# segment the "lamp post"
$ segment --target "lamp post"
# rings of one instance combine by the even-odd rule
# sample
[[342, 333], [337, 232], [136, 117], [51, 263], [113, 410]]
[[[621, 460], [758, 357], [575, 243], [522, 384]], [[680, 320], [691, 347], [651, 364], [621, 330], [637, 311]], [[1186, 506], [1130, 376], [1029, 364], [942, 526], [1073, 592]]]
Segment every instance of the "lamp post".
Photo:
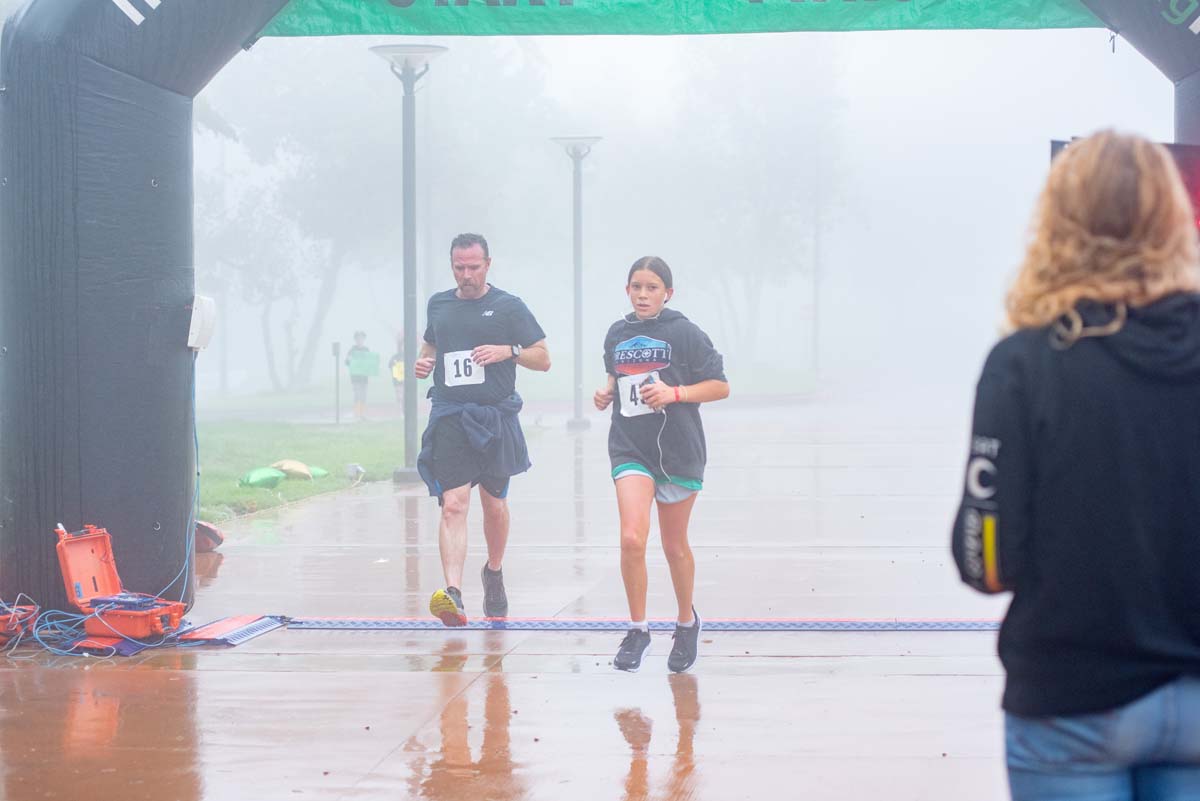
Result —
[[[415, 164], [416, 149], [415, 92], [417, 82], [428, 72], [431, 61], [448, 50], [440, 46], [415, 44], [370, 47], [371, 51], [388, 62], [392, 72], [403, 84], [403, 183], [402, 202], [403, 224], [403, 313], [405, 370], [411, 371], [417, 357], [417, 320]], [[414, 481], [419, 479], [416, 469], [417, 448], [417, 385], [410, 373], [404, 382], [404, 466], [395, 470], [393, 476], [394, 481]]]
[[573, 417], [569, 420], [567, 426], [569, 431], [581, 431], [589, 428], [589, 423], [582, 413], [583, 406], [582, 297], [583, 270], [582, 265], [582, 161], [591, 151], [592, 146], [600, 141], [602, 137], [586, 136], [553, 137], [552, 140], [562, 146], [573, 163], [573, 248], [574, 270], [574, 336], [575, 356]]

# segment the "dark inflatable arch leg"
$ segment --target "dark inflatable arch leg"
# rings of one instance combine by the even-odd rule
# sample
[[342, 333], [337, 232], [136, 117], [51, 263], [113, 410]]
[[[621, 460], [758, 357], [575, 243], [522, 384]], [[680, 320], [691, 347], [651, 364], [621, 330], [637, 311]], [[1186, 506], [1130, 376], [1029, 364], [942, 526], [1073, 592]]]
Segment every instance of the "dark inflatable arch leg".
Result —
[[0, 367], [0, 599], [24, 591], [45, 607], [69, 608], [57, 562], [51, 528], [59, 521], [73, 530], [92, 522], [112, 532], [118, 569], [127, 588], [192, 601], [190, 522], [196, 485], [193, 437], [193, 358], [185, 343], [193, 294], [192, 100], [198, 92], [283, 6], [286, 0], [166, 0], [138, 21], [108, 0], [34, 0], [6, 24], [0, 51]]

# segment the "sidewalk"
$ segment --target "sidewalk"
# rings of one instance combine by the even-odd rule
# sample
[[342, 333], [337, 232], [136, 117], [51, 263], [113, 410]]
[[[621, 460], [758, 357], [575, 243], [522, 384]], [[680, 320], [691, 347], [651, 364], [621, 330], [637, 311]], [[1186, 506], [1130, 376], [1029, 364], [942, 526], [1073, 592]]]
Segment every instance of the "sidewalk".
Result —
[[[0, 797], [14, 801], [75, 796], [84, 776], [93, 798], [141, 799], [568, 799], [913, 799], [1006, 799], [999, 700], [1002, 678], [992, 633], [713, 633], [704, 636], [694, 673], [672, 677], [665, 667], [670, 638], [659, 634], [640, 674], [619, 674], [609, 664], [621, 635], [601, 632], [345, 632], [276, 631], [235, 649], [150, 652], [118, 662], [0, 663]], [[956, 426], [866, 417], [852, 410], [784, 404], [718, 408], [706, 416], [711, 463], [692, 529], [698, 564], [698, 609], [709, 618], [999, 618], [1006, 602], [974, 595], [959, 587], [946, 547], [964, 445]], [[220, 552], [202, 557], [195, 619], [254, 613], [320, 617], [423, 617], [429, 594], [440, 584], [436, 503], [420, 488], [376, 484], [236, 521]], [[615, 510], [602, 423], [577, 438], [565, 433], [565, 410], [531, 411], [533, 471], [513, 481], [511, 549], [505, 567], [513, 617], [624, 617]], [[483, 546], [478, 509], [473, 509], [465, 598], [469, 614], [480, 613]], [[665, 561], [652, 545], [650, 615], [664, 619], [675, 612]]]

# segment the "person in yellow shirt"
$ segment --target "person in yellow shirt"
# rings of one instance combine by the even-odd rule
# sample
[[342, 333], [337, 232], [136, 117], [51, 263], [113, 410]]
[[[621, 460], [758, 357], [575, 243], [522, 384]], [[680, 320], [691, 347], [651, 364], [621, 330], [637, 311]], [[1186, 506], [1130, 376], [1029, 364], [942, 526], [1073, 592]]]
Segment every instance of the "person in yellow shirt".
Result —
[[405, 372], [404, 351], [404, 339], [403, 334], [398, 334], [396, 341], [396, 351], [389, 361], [389, 368], [391, 373], [393, 386], [397, 402], [402, 404], [404, 399], [403, 392], [403, 388]]

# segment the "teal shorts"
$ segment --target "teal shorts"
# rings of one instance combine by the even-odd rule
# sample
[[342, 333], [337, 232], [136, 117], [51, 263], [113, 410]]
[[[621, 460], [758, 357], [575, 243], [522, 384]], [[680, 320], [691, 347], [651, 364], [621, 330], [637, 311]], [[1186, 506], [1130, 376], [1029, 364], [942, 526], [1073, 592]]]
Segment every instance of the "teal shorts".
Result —
[[692, 479], [687, 479], [671, 476], [665, 478], [654, 475], [649, 469], [640, 463], [630, 462], [619, 465], [611, 471], [614, 482], [630, 476], [645, 476], [655, 481], [655, 498], [658, 503], [668, 505], [685, 501], [702, 488], [702, 482]]

